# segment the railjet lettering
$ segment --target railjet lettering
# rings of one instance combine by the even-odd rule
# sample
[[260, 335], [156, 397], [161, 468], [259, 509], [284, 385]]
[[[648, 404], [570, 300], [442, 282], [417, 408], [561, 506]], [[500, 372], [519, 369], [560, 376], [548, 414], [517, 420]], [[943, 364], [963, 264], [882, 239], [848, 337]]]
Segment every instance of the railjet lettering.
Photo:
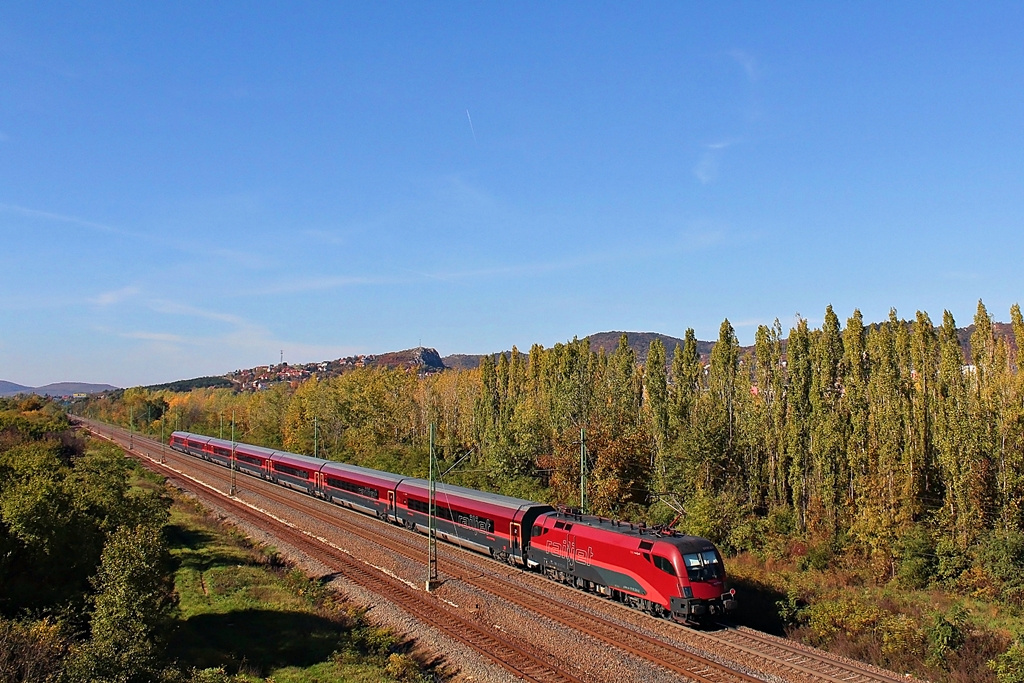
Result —
[[576, 547], [576, 542], [575, 538], [568, 538], [560, 542], [550, 540], [546, 542], [546, 547], [548, 552], [555, 555], [566, 558], [568, 562], [568, 568], [571, 572], [576, 565], [587, 566], [591, 566], [594, 555], [591, 545], [586, 550]]
[[460, 524], [471, 527], [476, 528], [489, 533], [493, 532], [493, 522], [490, 520], [485, 518], [481, 518], [476, 515], [468, 515], [461, 513], [457, 513], [455, 521]]

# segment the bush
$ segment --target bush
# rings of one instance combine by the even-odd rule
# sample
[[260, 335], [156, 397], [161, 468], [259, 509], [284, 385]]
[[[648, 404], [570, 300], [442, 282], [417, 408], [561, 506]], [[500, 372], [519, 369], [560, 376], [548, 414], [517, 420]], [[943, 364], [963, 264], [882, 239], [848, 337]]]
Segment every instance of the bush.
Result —
[[0, 619], [0, 681], [39, 681], [50, 680], [61, 670], [63, 658], [67, 650], [67, 645], [59, 633], [57, 627], [46, 621], [31, 623], [21, 623]]
[[1018, 640], [1011, 645], [1007, 651], [988, 662], [988, 667], [995, 672], [999, 683], [1024, 683], [1024, 641]]
[[367, 625], [353, 631], [353, 640], [366, 654], [382, 656], [392, 653], [400, 643], [400, 638], [388, 629]]
[[769, 513], [767, 518], [768, 526], [771, 532], [780, 536], [791, 536], [796, 532], [797, 526], [797, 520], [795, 512], [791, 507], [778, 507], [772, 509]]
[[916, 620], [905, 614], [890, 614], [883, 617], [878, 629], [882, 640], [881, 652], [891, 659], [905, 659], [909, 657], [919, 657], [924, 655], [926, 635], [919, 626]]
[[897, 579], [900, 584], [908, 588], [919, 589], [927, 587], [935, 574], [937, 567], [937, 559], [933, 540], [924, 525], [916, 524], [906, 531], [899, 539], [896, 546], [897, 566]]
[[798, 569], [804, 571], [811, 569], [818, 571], [823, 571], [827, 570], [833, 559], [835, 554], [831, 544], [828, 542], [824, 542], [807, 548], [807, 554], [800, 558], [798, 562]]
[[236, 678], [227, 674], [222, 666], [214, 668], [208, 668], [200, 670], [196, 669], [192, 671], [189, 683], [231, 683]]
[[962, 574], [970, 568], [970, 559], [966, 553], [955, 545], [953, 541], [948, 538], [940, 538], [935, 547], [936, 561], [935, 578], [949, 589], [955, 587]]
[[949, 652], [958, 650], [964, 644], [967, 634], [967, 621], [968, 613], [962, 606], [956, 605], [946, 614], [936, 614], [935, 619], [926, 632], [926, 637], [928, 644], [928, 661], [935, 665], [940, 665]]
[[1013, 589], [1024, 585], [1024, 534], [1016, 531], [992, 532], [979, 546], [975, 554], [976, 566], [980, 567], [993, 582], [1004, 602], [1014, 593]]
[[394, 653], [389, 656], [385, 669], [386, 674], [397, 680], [413, 682], [423, 680], [419, 667], [415, 661], [409, 656], [404, 654]]
[[848, 598], [842, 598], [835, 600], [822, 600], [807, 608], [808, 625], [819, 642], [828, 642], [841, 635], [853, 640], [874, 629], [878, 623], [881, 615], [877, 607]]
[[754, 552], [759, 552], [763, 549], [768, 527], [767, 519], [749, 515], [744, 517], [731, 528], [728, 538], [728, 547], [735, 552], [749, 551]]
[[308, 577], [300, 569], [293, 569], [285, 576], [285, 583], [294, 594], [303, 598], [312, 606], [316, 608], [322, 608], [327, 604], [331, 596], [331, 591], [323, 582], [315, 578]]

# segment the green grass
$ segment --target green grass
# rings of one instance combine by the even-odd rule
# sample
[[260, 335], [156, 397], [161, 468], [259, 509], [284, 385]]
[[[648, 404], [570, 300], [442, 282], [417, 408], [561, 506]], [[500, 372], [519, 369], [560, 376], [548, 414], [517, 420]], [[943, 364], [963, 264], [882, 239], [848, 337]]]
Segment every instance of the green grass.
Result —
[[424, 670], [407, 652], [408, 646], [386, 630], [369, 625], [362, 610], [340, 600], [318, 582], [281, 566], [274, 552], [255, 547], [236, 532], [207, 517], [198, 505], [176, 500], [167, 530], [173, 556], [177, 563], [175, 582], [179, 597], [180, 618], [168, 641], [168, 654], [186, 668], [219, 668], [243, 681], [272, 681], [276, 683], [326, 683], [330, 681], [366, 682], [427, 680]]

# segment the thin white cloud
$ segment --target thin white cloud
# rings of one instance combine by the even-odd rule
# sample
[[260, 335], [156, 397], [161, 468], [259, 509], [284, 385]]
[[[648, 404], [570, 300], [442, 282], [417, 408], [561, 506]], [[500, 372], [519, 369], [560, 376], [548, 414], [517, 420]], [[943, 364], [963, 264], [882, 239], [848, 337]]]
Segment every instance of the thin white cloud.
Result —
[[194, 241], [176, 240], [167, 239], [159, 234], [139, 233], [98, 222], [84, 219], [74, 216], [24, 207], [19, 205], [0, 203], [0, 210], [38, 220], [43, 220], [77, 226], [173, 249], [186, 254], [225, 259], [252, 267], [262, 267], [268, 260], [253, 253], [218, 247], [208, 247]]
[[116, 304], [140, 294], [140, 289], [135, 286], [130, 286], [102, 293], [88, 301], [99, 306], [109, 306]]
[[204, 319], [227, 323], [238, 327], [251, 328], [252, 326], [239, 316], [232, 314], [206, 310], [188, 305], [166, 300], [151, 300], [148, 304], [151, 310], [160, 313], [190, 317], [196, 317]]
[[186, 338], [176, 334], [137, 331], [133, 332], [119, 333], [120, 336], [125, 338], [179, 344], [184, 344], [190, 342]]
[[45, 211], [38, 210], [12, 204], [0, 203], [0, 210], [28, 217], [64, 223], [92, 229], [111, 234], [132, 237], [137, 237], [137, 235], [108, 225], [71, 216]]
[[717, 150], [726, 149], [738, 144], [742, 141], [737, 138], [730, 138], [720, 141], [706, 144], [705, 148], [709, 150]]
[[718, 155], [711, 151], [704, 153], [696, 165], [693, 170], [694, 175], [702, 184], [706, 185], [712, 182], [718, 177], [719, 165]]
[[759, 76], [759, 68], [757, 63], [753, 56], [742, 50], [736, 49], [728, 53], [743, 69], [749, 81], [752, 83], [757, 81]]

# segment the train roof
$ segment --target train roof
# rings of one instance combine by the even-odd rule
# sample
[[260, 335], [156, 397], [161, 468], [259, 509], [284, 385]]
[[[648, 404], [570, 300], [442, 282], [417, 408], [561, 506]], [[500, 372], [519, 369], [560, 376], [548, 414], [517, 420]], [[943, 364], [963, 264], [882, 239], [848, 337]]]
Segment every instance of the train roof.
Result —
[[204, 443], [208, 442], [213, 438], [204, 435], [180, 431], [177, 431], [172, 434], [172, 437], [176, 436], [190, 440], [196, 441], [200, 441]]
[[405, 479], [409, 479], [409, 477], [384, 471], [373, 469], [336, 461], [326, 461], [321, 471], [325, 474], [333, 473], [336, 474], [342, 474], [346, 473], [379, 479], [396, 484]]
[[310, 469], [319, 471], [327, 461], [322, 459], [280, 450], [278, 450], [273, 453], [271, 460], [275, 462], [282, 462], [295, 465], [300, 465]]
[[244, 454], [255, 454], [269, 459], [273, 454], [278, 452], [274, 449], [245, 443], [235, 442], [235, 451]]
[[[524, 499], [486, 492], [455, 485], [435, 483], [436, 496], [439, 502], [444, 502], [447, 496], [464, 498], [472, 501], [482, 502], [515, 510], [525, 507], [551, 507], [546, 504]], [[429, 480], [414, 478], [410, 478], [401, 484], [408, 485], [420, 488], [425, 492], [429, 490]]]
[[639, 540], [658, 541], [665, 541], [678, 547], [681, 552], [695, 552], [714, 548], [714, 544], [705, 538], [689, 535], [672, 530], [668, 530], [592, 515], [579, 514], [570, 511], [560, 510], [549, 516], [552, 518], [574, 524], [580, 524], [594, 528], [610, 530], [622, 535], [635, 537]]

